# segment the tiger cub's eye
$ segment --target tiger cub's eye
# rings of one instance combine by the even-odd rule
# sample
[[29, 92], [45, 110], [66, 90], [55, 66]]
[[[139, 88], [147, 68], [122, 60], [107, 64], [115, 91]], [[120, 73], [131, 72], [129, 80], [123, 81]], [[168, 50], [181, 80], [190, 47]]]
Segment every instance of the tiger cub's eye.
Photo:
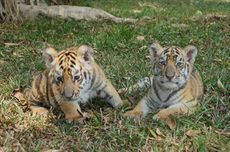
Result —
[[158, 62], [161, 64], [159, 65], [166, 65], [166, 63], [167, 62], [163, 61]]
[[74, 80], [79, 80], [80, 78], [79, 74], [78, 76], [77, 74], [75, 77], [74, 75]]
[[58, 76], [57, 79], [57, 81], [61, 82], [62, 80], [62, 76]]
[[175, 65], [178, 67], [182, 67], [183, 65], [183, 63], [179, 62]]

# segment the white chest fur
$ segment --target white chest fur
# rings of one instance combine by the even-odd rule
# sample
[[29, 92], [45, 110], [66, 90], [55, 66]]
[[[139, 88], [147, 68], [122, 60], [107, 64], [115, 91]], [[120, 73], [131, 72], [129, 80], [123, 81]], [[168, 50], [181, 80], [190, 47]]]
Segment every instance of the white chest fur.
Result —
[[83, 82], [82, 89], [80, 91], [78, 99], [77, 98], [76, 102], [84, 104], [86, 103], [91, 99], [97, 96], [97, 92], [94, 88], [94, 90], [91, 89], [92, 82]]

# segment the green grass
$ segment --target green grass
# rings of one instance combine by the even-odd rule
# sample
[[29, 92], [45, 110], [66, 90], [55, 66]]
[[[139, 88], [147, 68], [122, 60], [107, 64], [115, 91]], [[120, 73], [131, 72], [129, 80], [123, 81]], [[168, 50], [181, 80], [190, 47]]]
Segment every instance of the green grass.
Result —
[[[0, 60], [5, 62], [0, 65], [0, 151], [41, 151], [51, 149], [63, 151], [176, 151], [230, 151], [230, 137], [216, 132], [230, 132], [230, 51], [229, 47], [230, 41], [230, 3], [213, 1], [201, 1], [195, 0], [191, 1], [170, 0], [141, 1], [127, 0], [107, 1], [103, 0], [95, 1], [77, 1], [79, 5], [85, 5], [106, 10], [117, 16], [139, 18], [148, 16], [152, 19], [147, 22], [142, 21], [135, 24], [116, 24], [105, 22], [81, 22], [57, 20], [45, 18], [41, 18], [33, 22], [25, 22], [21, 24], [0, 23]], [[42, 42], [46, 41], [59, 50], [73, 45], [88, 44], [95, 48], [95, 59], [101, 65], [105, 72], [116, 88], [121, 88], [132, 84], [142, 77], [150, 75], [151, 73], [147, 49], [143, 47], [153, 40], [157, 40], [163, 45], [177, 45], [184, 47], [189, 44], [197, 46], [199, 50], [195, 65], [200, 70], [205, 86], [205, 93], [204, 100], [196, 113], [188, 117], [182, 116], [176, 118], [178, 128], [171, 130], [162, 122], [153, 121], [150, 117], [140, 123], [136, 123], [126, 118], [121, 115], [127, 108], [116, 111], [106, 104], [97, 104], [96, 101], [82, 109], [92, 114], [91, 118], [83, 124], [69, 124], [53, 116], [47, 120], [41, 117], [31, 116], [30, 111], [24, 111], [14, 98], [10, 96], [11, 92], [20, 86], [30, 86], [32, 78], [32, 74], [45, 68], [40, 51], [43, 46]], [[204, 16], [210, 13], [219, 13], [227, 17], [219, 19], [214, 17], [206, 20]], [[223, 93], [217, 84], [218, 78], [227, 90]], [[188, 130], [193, 130], [198, 133], [193, 136], [185, 135]], [[132, 97], [137, 103], [141, 96], [136, 95]], [[186, 24], [184, 28], [173, 26], [176, 24]], [[142, 41], [136, 39], [140, 35], [146, 38]], [[19, 45], [8, 46], [4, 43], [15, 43]], [[126, 94], [122, 99], [128, 99]], [[139, 13], [134, 12], [139, 9]]]

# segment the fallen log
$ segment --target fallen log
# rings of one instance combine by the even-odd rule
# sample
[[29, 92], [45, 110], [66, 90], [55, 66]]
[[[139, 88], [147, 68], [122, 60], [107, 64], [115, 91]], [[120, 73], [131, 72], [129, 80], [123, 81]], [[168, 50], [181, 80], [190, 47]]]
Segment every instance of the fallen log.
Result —
[[105, 21], [103, 20], [111, 21], [117, 23], [133, 23], [137, 21], [137, 19], [127, 18], [122, 18], [114, 16], [107, 12], [103, 10], [89, 7], [72, 6], [66, 5], [43, 6], [34, 6], [22, 4], [18, 4], [19, 11], [21, 12], [24, 17], [29, 18], [35, 18], [40, 15], [40, 14], [48, 17], [55, 18], [72, 19], [78, 21], [78, 20], [97, 21]]

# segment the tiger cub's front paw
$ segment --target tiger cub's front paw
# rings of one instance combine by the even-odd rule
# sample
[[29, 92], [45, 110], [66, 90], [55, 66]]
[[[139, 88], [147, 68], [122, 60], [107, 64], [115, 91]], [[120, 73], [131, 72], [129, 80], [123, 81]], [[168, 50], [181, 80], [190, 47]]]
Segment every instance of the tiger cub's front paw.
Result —
[[132, 110], [129, 111], [124, 114], [125, 117], [131, 117], [132, 118], [139, 117], [143, 116], [143, 113], [138, 111]]
[[168, 111], [164, 109], [160, 111], [152, 117], [154, 118], [152, 119], [157, 120], [164, 120], [168, 118], [169, 116], [168, 112], [166, 112]]
[[48, 112], [49, 112], [47, 108], [36, 106], [31, 106], [30, 109], [31, 110], [33, 115], [37, 115], [47, 117], [48, 116]]
[[81, 115], [66, 115], [65, 118], [68, 123], [74, 122], [78, 122], [82, 117]]
[[70, 123], [72, 122], [77, 123], [83, 124], [85, 120], [90, 118], [91, 116], [91, 114], [84, 112], [83, 111], [82, 115], [69, 115], [65, 117], [66, 121]]

